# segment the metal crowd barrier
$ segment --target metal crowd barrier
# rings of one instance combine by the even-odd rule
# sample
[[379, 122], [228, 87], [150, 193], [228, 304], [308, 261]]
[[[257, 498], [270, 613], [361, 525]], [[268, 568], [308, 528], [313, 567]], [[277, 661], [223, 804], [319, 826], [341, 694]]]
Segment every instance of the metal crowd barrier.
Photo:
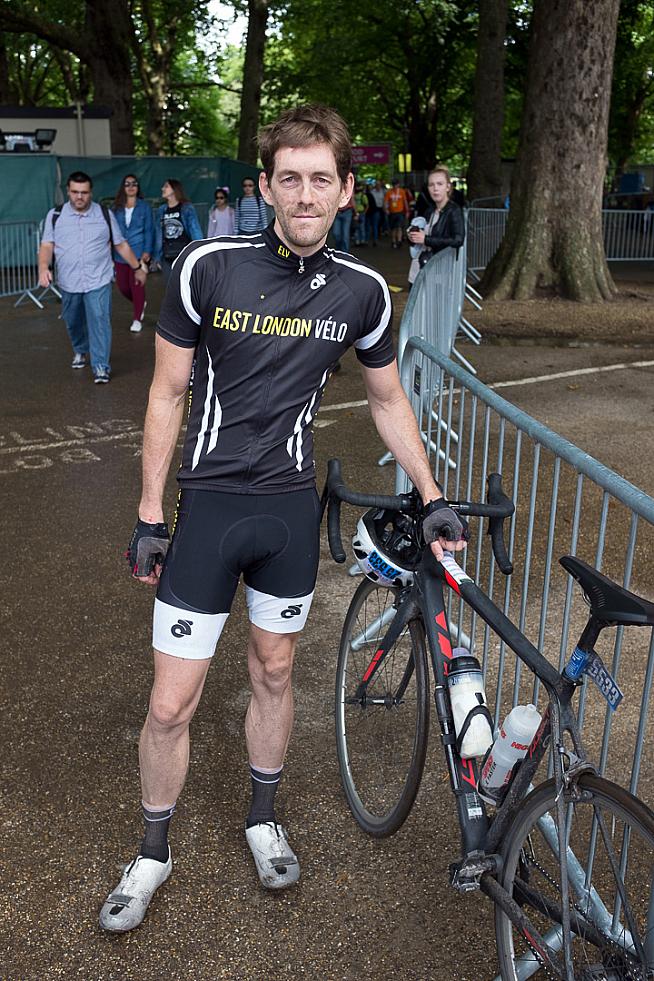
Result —
[[[579, 588], [556, 561], [564, 554], [575, 554], [626, 587], [652, 600], [654, 589], [646, 574], [643, 558], [654, 553], [654, 499], [496, 394], [422, 338], [407, 338], [401, 366], [402, 382], [418, 420], [435, 475], [450, 499], [484, 499], [487, 474], [500, 471], [505, 490], [516, 502], [516, 512], [506, 530], [507, 545], [514, 564], [514, 574], [506, 579], [496, 569], [481, 519], [472, 519], [470, 543], [461, 560], [471, 575], [540, 650], [561, 669], [586, 622], [587, 611]], [[578, 710], [589, 755], [603, 773], [653, 804], [650, 784], [638, 791], [641, 772], [653, 773], [654, 743], [649, 709], [654, 673], [654, 631], [644, 628], [616, 629], [603, 634], [596, 648], [625, 693], [624, 701], [614, 715], [594, 687], [582, 689]], [[485, 671], [487, 696], [497, 725], [515, 703], [539, 702], [539, 685], [513, 654], [475, 614], [450, 595], [450, 619], [460, 643], [477, 655]], [[407, 477], [399, 467], [396, 476], [396, 492], [407, 490]]]
[[[654, 260], [654, 211], [622, 211], [604, 209], [602, 213], [605, 255], [608, 261], [639, 261]], [[466, 243], [468, 268], [475, 273], [481, 272], [490, 261], [499, 247], [505, 232], [509, 211], [502, 208], [473, 208], [468, 209], [468, 227]]]
[[440, 350], [449, 354], [452, 350], [461, 316], [465, 291], [466, 266], [464, 249], [447, 248], [433, 256], [420, 270], [410, 291], [400, 325], [398, 344], [398, 364], [402, 359], [405, 345], [410, 337], [419, 336]]
[[631, 260], [654, 260], [654, 211], [629, 211], [603, 210], [603, 225], [604, 239], [606, 258], [612, 261]]
[[15, 306], [19, 305], [25, 298], [30, 298], [39, 308], [43, 306], [37, 293], [40, 289], [38, 281], [38, 252], [40, 240], [39, 222], [0, 222], [0, 297], [18, 296]]

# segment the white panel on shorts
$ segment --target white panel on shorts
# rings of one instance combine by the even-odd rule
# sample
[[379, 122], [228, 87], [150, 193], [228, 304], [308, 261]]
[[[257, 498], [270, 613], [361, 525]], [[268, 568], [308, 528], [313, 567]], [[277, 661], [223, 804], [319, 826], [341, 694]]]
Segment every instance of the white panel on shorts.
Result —
[[229, 614], [225, 613], [213, 614], [199, 613], [175, 607], [155, 598], [153, 621], [153, 647], [157, 650], [176, 657], [192, 659], [204, 659], [212, 657], [217, 643]]
[[261, 629], [280, 634], [297, 632], [302, 630], [306, 624], [314, 593], [313, 591], [305, 596], [289, 598], [279, 598], [246, 586], [246, 597], [250, 621]]

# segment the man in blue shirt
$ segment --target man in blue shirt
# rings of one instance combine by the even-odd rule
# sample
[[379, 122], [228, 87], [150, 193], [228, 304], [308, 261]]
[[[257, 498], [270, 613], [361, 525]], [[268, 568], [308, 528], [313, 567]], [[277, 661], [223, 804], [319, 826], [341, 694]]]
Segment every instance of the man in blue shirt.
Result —
[[67, 327], [74, 353], [72, 367], [76, 369], [86, 366], [89, 354], [95, 383], [106, 384], [110, 377], [111, 325], [111, 294], [113, 274], [112, 245], [133, 270], [137, 281], [144, 285], [148, 267], [139, 261], [123, 236], [113, 214], [92, 201], [92, 181], [88, 175], [80, 171], [70, 175], [67, 182], [68, 202], [59, 209], [51, 209], [47, 214], [39, 254], [39, 284], [46, 289], [52, 282], [53, 276], [50, 266], [54, 257], [57, 265], [57, 282], [62, 294], [62, 315]]

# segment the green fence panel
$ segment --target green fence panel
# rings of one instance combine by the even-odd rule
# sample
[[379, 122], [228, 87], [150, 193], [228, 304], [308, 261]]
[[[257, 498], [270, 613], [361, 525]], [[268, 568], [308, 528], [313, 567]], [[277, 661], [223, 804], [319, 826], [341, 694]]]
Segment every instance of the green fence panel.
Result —
[[0, 221], [40, 221], [57, 199], [59, 181], [56, 156], [48, 154], [25, 154], [3, 153], [0, 157], [0, 186], [2, 186], [2, 200], [0, 206]]
[[161, 201], [161, 188], [164, 182], [171, 178], [182, 181], [187, 197], [194, 202], [213, 202], [215, 186], [229, 186], [231, 199], [239, 195], [243, 178], [257, 176], [259, 170], [249, 165], [223, 157], [76, 157], [60, 157], [62, 189], [65, 193], [66, 178], [77, 169], [89, 174], [93, 180], [95, 200], [109, 202], [113, 200], [125, 175], [132, 172], [138, 177], [143, 196], [154, 201]]
[[197, 210], [202, 224], [205, 229], [207, 206], [213, 201], [215, 186], [229, 186], [232, 201], [240, 193], [243, 177], [257, 177], [258, 168], [224, 157], [143, 157], [125, 156], [99, 157], [58, 156], [51, 154], [24, 154], [2, 153], [0, 157], [0, 180], [3, 192], [0, 208], [0, 221], [41, 221], [51, 207], [66, 200], [66, 180], [73, 171], [80, 170], [89, 174], [94, 182], [94, 200], [111, 203], [126, 173], [134, 173], [140, 179], [143, 196], [157, 203], [161, 202], [161, 186], [167, 179], [174, 178], [181, 181], [190, 200], [206, 206]]

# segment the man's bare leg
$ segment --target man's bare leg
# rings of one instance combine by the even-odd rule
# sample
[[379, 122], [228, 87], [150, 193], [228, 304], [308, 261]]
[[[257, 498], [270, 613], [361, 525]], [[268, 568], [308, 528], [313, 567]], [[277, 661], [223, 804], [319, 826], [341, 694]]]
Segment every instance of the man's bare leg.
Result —
[[299, 634], [280, 634], [272, 633], [251, 625], [248, 649], [248, 667], [252, 689], [252, 694], [245, 720], [245, 731], [250, 763], [263, 769], [275, 769], [282, 766], [291, 732], [294, 714], [291, 678], [295, 648]]
[[261, 883], [265, 888], [280, 889], [293, 885], [299, 878], [300, 872], [298, 860], [288, 842], [285, 830], [275, 822], [273, 804], [276, 787], [280, 777], [293, 722], [293, 700], [291, 678], [294, 653], [298, 634], [273, 634], [252, 625], [248, 649], [248, 662], [252, 691], [245, 722], [246, 738], [253, 782], [253, 801], [246, 825], [246, 838], [252, 853]]
[[211, 659], [194, 660], [177, 658], [154, 650], [155, 675], [148, 714], [141, 735], [139, 750], [144, 818], [146, 823], [146, 834], [137, 857], [126, 869], [116, 889], [109, 895], [100, 912], [100, 927], [113, 932], [124, 932], [140, 926], [155, 891], [166, 881], [172, 870], [172, 861], [167, 841], [167, 830], [175, 803], [185, 781], [189, 757], [189, 725], [198, 704]]
[[154, 678], [148, 714], [140, 737], [139, 754], [143, 805], [149, 810], [160, 811], [171, 807], [176, 801], [185, 783], [189, 758], [189, 726], [199, 702], [211, 659], [196, 660], [177, 658], [154, 649]]

